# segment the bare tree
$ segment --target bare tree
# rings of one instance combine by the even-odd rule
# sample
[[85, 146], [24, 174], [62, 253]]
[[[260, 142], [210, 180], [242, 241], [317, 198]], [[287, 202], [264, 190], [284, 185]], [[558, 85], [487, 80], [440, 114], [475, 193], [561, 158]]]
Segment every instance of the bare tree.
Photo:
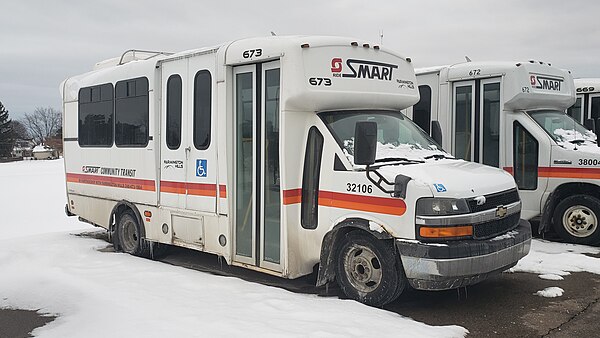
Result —
[[31, 114], [26, 114], [22, 121], [30, 135], [36, 143], [41, 143], [46, 142], [47, 139], [55, 135], [62, 128], [62, 116], [61, 112], [50, 107], [39, 107]]

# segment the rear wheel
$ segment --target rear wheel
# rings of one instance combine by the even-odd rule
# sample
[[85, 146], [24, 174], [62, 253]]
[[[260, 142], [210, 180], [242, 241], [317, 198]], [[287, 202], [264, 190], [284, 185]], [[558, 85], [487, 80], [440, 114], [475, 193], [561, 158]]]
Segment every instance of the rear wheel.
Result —
[[116, 238], [119, 248], [124, 252], [133, 255], [148, 258], [156, 258], [160, 253], [164, 253], [165, 246], [145, 240], [142, 235], [139, 222], [131, 210], [128, 210], [121, 213], [117, 226], [117, 238]]
[[600, 227], [598, 223], [600, 219], [600, 200], [594, 197], [586, 195], [574, 195], [564, 199], [556, 206], [553, 217], [553, 226], [558, 235], [568, 242], [580, 244], [596, 244], [600, 243]]
[[372, 306], [382, 306], [395, 300], [402, 292], [407, 284], [403, 269], [397, 256], [392, 242], [377, 239], [371, 236], [358, 231], [354, 231], [345, 235], [341, 242], [337, 253], [336, 276], [342, 290], [348, 297]]

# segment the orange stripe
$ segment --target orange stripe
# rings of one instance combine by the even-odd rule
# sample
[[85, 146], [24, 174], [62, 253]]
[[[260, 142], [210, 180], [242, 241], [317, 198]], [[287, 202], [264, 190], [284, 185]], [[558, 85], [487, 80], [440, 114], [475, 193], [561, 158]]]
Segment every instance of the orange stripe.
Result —
[[[600, 179], [600, 168], [589, 168], [567, 167], [538, 167], [538, 177], [551, 178], [560, 178], [583, 179]], [[504, 170], [514, 175], [514, 167], [505, 167]]]
[[302, 195], [302, 189], [292, 189], [288, 190], [284, 190], [283, 193], [283, 204], [286, 205], [301, 203]]
[[343, 193], [324, 191], [319, 191], [319, 205], [324, 206], [353, 210], [401, 216], [406, 212], [406, 205], [403, 199], [365, 196]]
[[563, 167], [539, 167], [538, 170], [538, 175], [541, 177], [555, 178], [596, 179], [600, 179], [600, 169], [596, 168], [585, 168]]
[[[351, 194], [326, 191], [319, 191], [319, 197], [318, 204], [322, 206], [338, 208], [361, 211], [402, 216], [406, 211], [406, 205], [403, 199], [366, 196]], [[283, 190], [284, 205], [301, 203], [302, 189]]]
[[66, 176], [67, 182], [112, 187], [148, 191], [155, 191], [155, 181], [151, 180], [117, 177], [94, 175], [71, 173], [67, 173]]
[[[161, 181], [161, 192], [179, 194], [185, 194], [197, 196], [216, 197], [216, 190], [217, 186], [216, 184], [198, 183], [179, 182], [169, 181]], [[219, 185], [220, 195], [221, 198], [226, 198], [226, 185]]]

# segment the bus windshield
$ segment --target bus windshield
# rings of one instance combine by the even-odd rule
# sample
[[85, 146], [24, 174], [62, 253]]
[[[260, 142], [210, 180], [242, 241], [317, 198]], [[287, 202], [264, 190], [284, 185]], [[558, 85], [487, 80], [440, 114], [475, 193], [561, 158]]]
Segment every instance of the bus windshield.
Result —
[[382, 160], [388, 158], [405, 158], [411, 160], [422, 160], [437, 155], [445, 157], [452, 157], [446, 153], [421, 129], [408, 118], [398, 111], [387, 111], [364, 110], [360, 111], [337, 111], [320, 113], [320, 116], [350, 161], [354, 165], [353, 157], [354, 153], [354, 136], [356, 121], [375, 121], [378, 127], [376, 160]]
[[527, 112], [557, 143], [563, 143], [567, 142], [574, 143], [596, 142], [596, 136], [593, 132], [588, 130], [576, 121], [570, 116], [561, 111], [547, 110], [539, 110]]

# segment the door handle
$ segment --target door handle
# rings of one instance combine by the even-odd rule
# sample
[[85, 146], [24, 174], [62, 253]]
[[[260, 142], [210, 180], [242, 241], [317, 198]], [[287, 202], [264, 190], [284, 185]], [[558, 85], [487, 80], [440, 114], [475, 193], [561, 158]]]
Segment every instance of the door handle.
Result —
[[185, 152], [186, 160], [189, 159], [189, 155], [191, 151], [191, 146], [189, 146], [185, 148]]

